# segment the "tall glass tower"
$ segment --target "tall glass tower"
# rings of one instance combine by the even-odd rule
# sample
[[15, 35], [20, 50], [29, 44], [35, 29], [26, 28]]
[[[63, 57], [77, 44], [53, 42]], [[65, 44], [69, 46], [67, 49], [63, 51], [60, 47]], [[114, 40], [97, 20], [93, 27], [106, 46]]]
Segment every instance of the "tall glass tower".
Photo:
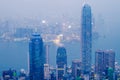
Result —
[[29, 72], [30, 78], [30, 80], [44, 80], [44, 68], [45, 56], [43, 52], [43, 41], [40, 35], [41, 34], [35, 33], [34, 33], [31, 38], [29, 44], [29, 56], [30, 60], [29, 58], [30, 62], [29, 60], [30, 65], [29, 63], [30, 70], [30, 74]]
[[81, 25], [81, 52], [82, 50], [81, 55], [82, 53], [81, 57], [82, 55], [82, 70], [83, 74], [89, 74], [91, 67], [91, 61], [92, 47], [92, 18], [91, 7], [87, 4], [85, 4], [82, 9], [82, 15], [81, 22], [82, 20]]
[[66, 73], [67, 59], [66, 49], [63, 47], [59, 47], [57, 50], [56, 62], [57, 64], [57, 73], [56, 77], [57, 75], [57, 80], [61, 80], [65, 77], [63, 75], [67, 74]]

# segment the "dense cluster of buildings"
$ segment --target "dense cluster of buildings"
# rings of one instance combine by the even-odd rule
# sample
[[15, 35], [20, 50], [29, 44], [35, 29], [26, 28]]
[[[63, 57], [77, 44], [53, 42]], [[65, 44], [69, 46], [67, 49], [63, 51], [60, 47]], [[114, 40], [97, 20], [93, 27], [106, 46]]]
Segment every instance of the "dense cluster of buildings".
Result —
[[[67, 65], [67, 53], [65, 47], [62, 46], [58, 47], [56, 57], [56, 68], [54, 69], [50, 69], [49, 65], [48, 61], [45, 61], [45, 56], [49, 55], [47, 53], [43, 55], [43, 42], [41, 36], [37, 34], [33, 34], [31, 38], [29, 47], [30, 51], [30, 80], [44, 80], [42, 79], [49, 80], [101, 80], [106, 79], [111, 80], [115, 80], [115, 52], [112, 50], [99, 50], [95, 52], [95, 64], [93, 67], [91, 64], [92, 56], [91, 58], [92, 52], [92, 18], [91, 7], [87, 4], [85, 4], [82, 9], [81, 28], [81, 53], [80, 60], [73, 60], [72, 65], [73, 66], [69, 67]], [[48, 52], [47, 50], [46, 52]]]
[[24, 69], [21, 69], [19, 73], [15, 70], [10, 68], [9, 70], [4, 70], [2, 73], [2, 78], [1, 76], [0, 80], [29, 80], [29, 76], [28, 75], [25, 71]]
[[[21, 73], [21, 77], [22, 75], [26, 78], [22, 79], [20, 77], [19, 80], [118, 80], [119, 77], [120, 79], [119, 73], [120, 75], [120, 68], [115, 65], [115, 52], [112, 50], [97, 50], [95, 53], [95, 65], [92, 65], [92, 26], [92, 18], [91, 7], [87, 4], [85, 4], [82, 9], [81, 28], [81, 48], [80, 59], [76, 59], [72, 61], [72, 64], [69, 68], [67, 65], [67, 52], [65, 47], [63, 46], [59, 46], [56, 53], [56, 67], [54, 68], [50, 67], [49, 62], [49, 58], [48, 60], [49, 53], [48, 49], [49, 47], [48, 45], [44, 45], [44, 43], [40, 34], [36, 33], [34, 33], [30, 39], [29, 46], [29, 75], [24, 75], [26, 74]], [[6, 71], [3, 72], [3, 79], [6, 80], [17, 80], [18, 78], [14, 77], [16, 76], [15, 71], [9, 70], [8, 72]], [[12, 74], [12, 78], [11, 75], [8, 79], [6, 75], [10, 75]]]
[[[48, 50], [49, 46], [42, 47], [44, 46], [43, 41], [41, 37], [38, 33], [36, 33], [32, 35], [29, 46], [30, 54], [30, 71], [29, 76], [30, 80], [101, 80], [105, 79], [112, 80], [117, 80], [118, 75], [116, 74], [119, 74], [115, 72], [118, 70], [115, 70], [115, 52], [112, 50], [97, 50], [95, 53], [95, 65], [91, 65], [91, 61], [88, 62], [88, 59], [91, 60], [91, 54], [90, 56], [89, 52], [91, 48], [91, 46], [89, 47], [88, 48], [82, 47], [85, 48], [85, 52], [84, 50], [82, 53], [82, 60], [78, 59], [73, 60], [72, 63], [71, 67], [68, 67], [67, 64], [67, 55], [66, 48], [62, 46], [58, 47], [56, 54], [56, 66], [55, 68], [51, 68], [48, 62]], [[87, 42], [82, 45], [89, 46], [89, 44]], [[87, 51], [88, 49], [89, 51]], [[87, 54], [88, 52], [88, 56]], [[90, 44], [91, 45], [91, 42]], [[83, 53], [84, 52], [84, 55]], [[83, 61], [85, 62], [82, 62]]]

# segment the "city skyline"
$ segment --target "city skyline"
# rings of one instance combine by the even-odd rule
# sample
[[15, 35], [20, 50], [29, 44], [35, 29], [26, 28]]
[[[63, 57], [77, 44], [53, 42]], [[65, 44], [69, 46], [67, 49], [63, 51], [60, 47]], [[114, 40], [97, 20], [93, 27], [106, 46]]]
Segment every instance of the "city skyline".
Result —
[[[22, 64], [22, 67], [25, 68], [25, 64], [24, 66], [21, 61], [21, 59], [26, 59], [25, 61], [27, 61], [27, 58], [24, 56], [25, 57], [21, 57], [28, 54], [28, 46], [27, 46], [29, 39], [29, 35], [30, 37], [32, 31], [30, 28], [28, 31], [31, 31], [25, 34], [21, 35], [19, 31], [20, 30], [22, 30], [22, 33], [27, 32], [27, 24], [29, 29], [32, 23], [33, 32], [38, 28], [39, 33], [45, 33], [43, 34], [42, 35], [44, 43], [50, 45], [50, 52], [48, 53], [52, 53], [49, 57], [49, 61], [51, 65], [55, 64], [55, 57], [56, 51], [59, 46], [65, 46], [66, 50], [69, 50], [67, 51], [68, 59], [68, 65], [71, 65], [72, 60], [77, 58], [77, 59], [81, 57], [80, 54], [80, 45], [84, 44], [83, 43], [83, 42], [78, 44], [79, 41], [82, 41], [82, 38], [79, 38], [82, 36], [78, 36], [79, 31], [81, 31], [83, 30], [81, 25], [80, 25], [82, 22], [80, 15], [81, 13], [82, 15], [81, 9], [82, 11], [81, 7], [83, 4], [83, 3], [78, 7], [78, 5], [77, 5], [70, 10], [69, 11], [68, 7], [70, 8], [72, 1], [63, 3], [65, 1], [60, 1], [60, 3], [56, 8], [54, 8], [59, 2], [59, 1], [54, 3], [48, 3], [46, 2], [48, 1], [43, 1], [44, 5], [46, 3], [50, 6], [53, 4], [55, 4], [51, 7], [50, 8], [53, 13], [49, 12], [47, 13], [43, 8], [43, 13], [40, 14], [40, 16], [38, 14], [34, 14], [31, 16], [32, 13], [27, 15], [26, 17], [26, 12], [22, 14], [21, 15], [16, 12], [14, 10], [16, 10], [14, 7], [13, 11], [13, 13], [11, 16], [13, 6], [17, 5], [15, 4], [12, 6], [10, 8], [11, 11], [8, 11], [9, 15], [5, 14], [5, 15], [2, 14], [5, 12], [6, 13], [7, 8], [4, 12], [3, 10], [3, 8], [0, 8], [0, 11], [2, 11], [1, 15], [3, 15], [3, 17], [0, 18], [0, 25], [1, 30], [0, 35], [1, 43], [2, 41], [0, 48], [1, 54], [1, 63], [3, 67], [4, 70], [6, 67], [4, 64], [4, 62], [12, 67], [15, 65], [15, 69], [17, 65], [16, 64], [17, 62], [20, 62], [20, 66]], [[93, 48], [91, 50], [91, 56], [94, 58], [91, 60], [87, 60], [91, 62], [91, 64], [94, 64], [95, 51], [98, 49], [104, 50], [109, 49], [113, 49], [116, 53], [116, 62], [117, 60], [119, 64], [120, 62], [119, 55], [120, 57], [119, 50], [119, 39], [120, 41], [119, 32], [119, 16], [116, 15], [120, 12], [119, 10], [116, 10], [117, 3], [116, 6], [112, 7], [114, 5], [111, 5], [119, 1], [117, 1], [112, 3], [112, 0], [107, 7], [104, 5], [106, 4], [101, 1], [98, 6], [99, 6], [99, 7], [95, 7], [98, 3], [91, 0], [92, 1], [85, 2], [88, 3], [92, 7], [92, 11], [91, 16], [94, 16], [90, 19], [94, 21], [91, 23], [93, 26], [92, 30], [98, 33], [98, 35], [96, 39], [90, 42], [93, 44]], [[9, 44], [16, 43], [14, 44], [19, 43], [19, 38], [22, 36], [26, 36], [25, 38], [21, 38], [27, 40], [27, 42], [22, 42], [26, 44], [25, 49], [23, 49], [23, 52], [18, 51], [14, 49], [19, 47], [16, 44], [15, 47]], [[18, 61], [17, 57], [12, 59], [12, 56], [13, 57], [18, 55], [14, 53], [22, 54]], [[22, 20], [22, 26], [23, 24], [24, 28], [19, 26], [19, 28], [17, 27], [16, 27], [18, 24], [19, 25], [19, 21], [21, 22]], [[14, 29], [17, 31], [13, 34], [12, 32], [12, 34], [8, 31], [11, 30], [11, 32], [13, 28]], [[37, 25], [39, 22], [43, 24], [40, 26], [46, 26], [41, 28]], [[61, 5], [65, 5], [62, 7], [66, 6], [64, 10], [62, 11]], [[21, 1], [20, 3], [26, 2], [26, 3], [22, 5], [28, 4], [27, 3], [27, 0], [25, 1]], [[1, 1], [3, 2], [1, 3], [8, 4], [7, 1]], [[113, 8], [110, 10], [109, 11], [108, 6], [111, 7]], [[27, 23], [23, 21], [26, 21], [25, 18], [24, 20], [25, 16], [26, 18], [28, 22]], [[14, 22], [14, 21], [18, 19], [21, 18], [18, 21]], [[31, 5], [32, 0], [28, 3]], [[76, 1], [72, 4], [76, 4], [77, 1]], [[100, 4], [102, 5], [103, 4], [104, 6], [101, 6], [101, 9], [100, 7]], [[57, 24], [53, 26], [52, 22], [53, 23]], [[14, 16], [12, 15], [15, 14], [16, 13], [16, 15], [17, 16]], [[60, 24], [59, 26], [58, 23], [60, 20]], [[45, 28], [50, 27], [48, 30]], [[12, 2], [12, 0], [10, 4], [14, 4]], [[29, 8], [25, 8], [23, 11], [27, 9]], [[59, 27], [58, 26], [62, 28], [56, 29]], [[14, 65], [15, 60], [16, 58], [16, 63], [15, 63]], [[61, 9], [57, 10], [56, 9], [60, 8]], [[52, 15], [56, 14], [55, 16], [55, 17]], [[73, 24], [71, 25], [70, 23], [72, 22]], [[8, 28], [6, 29], [4, 29], [4, 27]], [[6, 59], [5, 61], [5, 58], [8, 58], [8, 60]], [[34, 21], [36, 22], [31, 23], [33, 21]], [[16, 23], [16, 26], [15, 25], [12, 25]], [[12, 26], [12, 28], [10, 27], [7, 26]], [[34, 24], [37, 22], [38, 20], [37, 24]], [[9, 59], [9, 55], [10, 57], [11, 59]], [[2, 33], [3, 28], [4, 30]], [[17, 8], [19, 6], [18, 4]], [[44, 9], [47, 10], [47, 8]], [[33, 9], [29, 10], [32, 11], [32, 10]], [[54, 11], [54, 10], [56, 11], [55, 13]], [[38, 13], [40, 13], [39, 10]], [[73, 14], [71, 13], [72, 11], [73, 13]], [[8, 24], [9, 22], [10, 24], [10, 25]], [[34, 25], [36, 26], [34, 27], [33, 27]], [[6, 55], [7, 53], [8, 55], [8, 56]], [[48, 67], [48, 65], [45, 66]], [[20, 68], [20, 67], [21, 66], [17, 67]], [[5, 5], [0, 5], [3, 6]], [[77, 6], [77, 9], [74, 8], [76, 8]], [[56, 12], [58, 13], [57, 15]], [[78, 14], [79, 11], [79, 16]], [[14, 19], [13, 21], [11, 20]], [[12, 64], [9, 63], [11, 62]], [[27, 62], [22, 62], [25, 63]], [[67, 10], [68, 8], [68, 12]], [[103, 9], [103, 13], [102, 11]], [[50, 21], [51, 19], [51, 23]], [[17, 38], [18, 36], [18, 40]], [[52, 46], [52, 50], [51, 48]], [[12, 62], [13, 60], [13, 64]], [[35, 2], [37, 1], [38, 2], [37, 0]]]

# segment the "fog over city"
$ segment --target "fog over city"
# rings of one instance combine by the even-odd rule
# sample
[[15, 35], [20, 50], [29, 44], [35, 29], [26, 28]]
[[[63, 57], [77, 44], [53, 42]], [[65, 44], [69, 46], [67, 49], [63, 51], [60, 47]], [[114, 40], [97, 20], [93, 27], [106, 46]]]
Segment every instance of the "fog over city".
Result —
[[[46, 40], [52, 40], [55, 44], [59, 44], [60, 40], [63, 40], [59, 38], [65, 35], [63, 34], [67, 35], [65, 37], [71, 34], [72, 33], [76, 34], [75, 35], [74, 39], [77, 39], [79, 43], [80, 39], [78, 37], [80, 33], [81, 23], [81, 10], [84, 3], [88, 3], [91, 7], [92, 8], [93, 24], [93, 31], [97, 33], [97, 39], [96, 37], [93, 41], [93, 52], [92, 50], [93, 56], [97, 49], [112, 49], [115, 51], [116, 55], [116, 61], [118, 61], [120, 63], [120, 37], [119, 31], [120, 27], [120, 8], [120, 0], [0, 0], [0, 27], [7, 29], [8, 28], [4, 27], [4, 22], [8, 22], [10, 25], [10, 30], [15, 28], [26, 27], [31, 28], [29, 27], [35, 28], [40, 26], [41, 24], [41, 28], [43, 26], [50, 25], [48, 29], [53, 27], [52, 24], [60, 23], [60, 27], [62, 24], [64, 27], [64, 23], [69, 27], [67, 28], [71, 28], [70, 33], [65, 31], [61, 31], [62, 33], [54, 35], [53, 38], [55, 39], [47, 39], [43, 36], [47, 33], [47, 30], [45, 34], [42, 33], [42, 31], [40, 31], [42, 35], [43, 38], [48, 42], [50, 42]], [[20, 69], [22, 67], [26, 69], [27, 69], [27, 55], [29, 51], [28, 49], [29, 44], [25, 43], [25, 49], [22, 47], [20, 49], [22, 50], [23, 48], [23, 52], [21, 51], [20, 53], [22, 54], [18, 54], [18, 52], [19, 51], [14, 51], [14, 47], [9, 45], [13, 43], [5, 44], [9, 47], [3, 46], [5, 42], [4, 43], [0, 43], [0, 66], [4, 67], [2, 68], [4, 69], [9, 68], [4, 65], [9, 65], [18, 69]], [[77, 45], [73, 51], [69, 50], [74, 47], [76, 44], [74, 42], [70, 44], [66, 41], [66, 43], [64, 45], [68, 47], [67, 53], [69, 59], [68, 60], [68, 64], [71, 64], [72, 59], [77, 58], [79, 58], [80, 54], [80, 44], [77, 44]], [[53, 51], [55, 47], [54, 45], [51, 49], [52, 49], [53, 55], [49, 55], [51, 56], [49, 57], [56, 57], [56, 51], [57, 50]], [[50, 63], [54, 65], [55, 65], [55, 58], [53, 58], [53, 60], [50, 59]], [[19, 48], [18, 46], [22, 46], [20, 42], [19, 45], [13, 45], [17, 48]], [[46, 23], [46, 25], [42, 25], [41, 23]], [[48, 33], [51, 33], [49, 29]], [[70, 46], [71, 44], [74, 45], [74, 46]], [[93, 63], [94, 61], [94, 56], [93, 58]], [[15, 67], [18, 66], [19, 65], [20, 67]], [[1, 32], [3, 31], [1, 30], [0, 30]], [[0, 37], [2, 35], [1, 33]], [[27, 47], [27, 50], [24, 50], [26, 49]], [[8, 50], [9, 53], [7, 53]], [[20, 64], [17, 63], [21, 62], [20, 63]], [[75, 33], [73, 32], [76, 31]], [[64, 39], [67, 40], [69, 39]], [[60, 41], [63, 42], [65, 41]], [[16, 57], [17, 55], [17, 59]], [[16, 63], [15, 61], [16, 59]]]

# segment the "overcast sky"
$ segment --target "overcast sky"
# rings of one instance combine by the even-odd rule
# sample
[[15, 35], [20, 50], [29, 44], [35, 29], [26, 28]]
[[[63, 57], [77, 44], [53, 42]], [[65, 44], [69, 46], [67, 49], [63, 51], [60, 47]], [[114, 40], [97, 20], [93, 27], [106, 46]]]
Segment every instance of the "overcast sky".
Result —
[[[81, 6], [83, 5], [84, 1], [85, 0], [0, 0], [0, 17], [4, 17], [25, 16], [30, 17], [39, 16], [43, 15], [41, 16], [49, 16], [58, 15], [67, 14], [71, 15], [76, 14], [76, 15], [81, 13], [79, 13], [81, 10]], [[110, 16], [113, 15], [118, 15], [120, 12], [120, 8], [119, 10], [120, 5], [118, 4], [120, 4], [120, 0], [86, 0], [87, 4], [88, 2], [92, 7], [94, 14], [98, 13], [103, 14], [109, 14]]]
[[[0, 0], [0, 19], [4, 19], [4, 17], [10, 18], [13, 17], [22, 17], [20, 18], [29, 17], [52, 17], [57, 16], [59, 19], [59, 16], [64, 15], [67, 17], [71, 17], [76, 18], [80, 21], [81, 15], [81, 9], [84, 2], [85, 2], [91, 5], [93, 15], [97, 24], [96, 26], [99, 27], [98, 29], [100, 29], [104, 30], [104, 32], [108, 32], [105, 34], [110, 34], [107, 36], [112, 36], [110, 35], [116, 36], [120, 39], [119, 35], [120, 17], [120, 0]], [[105, 25], [101, 25], [102, 21], [104, 24]], [[104, 29], [103, 29], [102, 28], [106, 28]], [[113, 34], [110, 33], [112, 32]]]
[[[84, 2], [84, 0], [0, 0], [0, 20], [6, 18], [18, 17], [18, 19], [21, 18], [28, 17], [26, 18], [33, 17], [52, 17], [57, 16], [59, 19], [59, 16], [64, 15], [67, 17], [71, 17], [79, 19], [78, 20], [78, 22], [80, 22], [81, 14], [81, 9]], [[90, 5], [92, 9], [93, 17], [94, 15], [96, 25], [94, 25], [98, 28], [98, 32], [100, 29], [100, 34], [103, 34], [104, 38], [105, 39], [99, 39], [93, 46], [94, 50], [99, 49], [114, 49], [117, 54], [117, 60], [119, 60], [120, 61], [120, 41], [120, 8], [120, 0], [86, 0], [86, 3], [90, 4]], [[103, 23], [105, 24], [100, 24]], [[94, 51], [93, 52], [94, 54]]]
[[[105, 34], [110, 34], [106, 36], [112, 36], [112, 35], [116, 38], [120, 40], [119, 34], [120, 20], [120, 4], [120, 0], [0, 0], [0, 19], [3, 19], [5, 17], [11, 18], [12, 17], [30, 17], [44, 17], [42, 16], [48, 17], [52, 17], [57, 16], [59, 19], [59, 16], [64, 15], [67, 17], [73, 17], [78, 19], [79, 21], [80, 19], [81, 13], [81, 9], [84, 2], [85, 2], [91, 5], [93, 15], [95, 19], [96, 24], [97, 22], [97, 27], [102, 28], [100, 29], [104, 30], [104, 32], [108, 32]], [[104, 25], [100, 25], [103, 20]], [[102, 29], [103, 28], [105, 28], [106, 29]]]

